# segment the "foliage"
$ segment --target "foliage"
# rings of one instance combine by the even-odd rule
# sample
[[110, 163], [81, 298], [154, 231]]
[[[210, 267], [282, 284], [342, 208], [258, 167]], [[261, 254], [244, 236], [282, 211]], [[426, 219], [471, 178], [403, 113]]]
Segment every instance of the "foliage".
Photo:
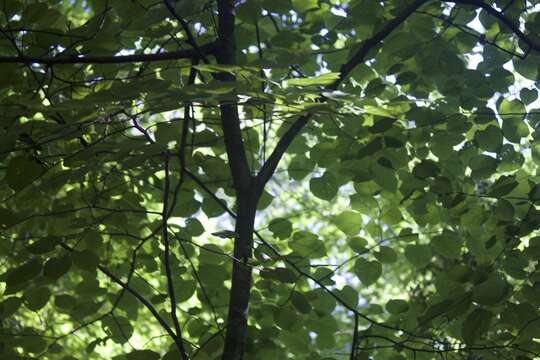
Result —
[[251, 0], [247, 1], [73, 0], [0, 0], [0, 238], [2, 296], [0, 302], [0, 359], [92, 359], [424, 359], [531, 359], [540, 357], [540, 278], [537, 265], [540, 254], [540, 178], [536, 175], [540, 159], [538, 88], [540, 53], [540, 3], [536, 0], [387, 0]]

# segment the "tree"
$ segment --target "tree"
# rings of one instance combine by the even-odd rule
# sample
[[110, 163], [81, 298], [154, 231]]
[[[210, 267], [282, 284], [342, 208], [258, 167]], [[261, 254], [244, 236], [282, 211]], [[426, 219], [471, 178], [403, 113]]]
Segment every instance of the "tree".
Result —
[[538, 271], [540, 215], [540, 179], [535, 175], [540, 159], [536, 81], [540, 67], [540, 2], [533, 0], [342, 0], [175, 1], [171, 0], [2, 0], [0, 34], [0, 132], [0, 246], [1, 252], [0, 355], [6, 359], [305, 359], [530, 359], [540, 356], [540, 279]]

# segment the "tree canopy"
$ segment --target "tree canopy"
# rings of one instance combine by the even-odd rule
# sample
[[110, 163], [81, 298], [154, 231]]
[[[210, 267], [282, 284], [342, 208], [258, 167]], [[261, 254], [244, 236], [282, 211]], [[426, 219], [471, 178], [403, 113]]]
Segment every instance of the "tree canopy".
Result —
[[540, 176], [540, 110], [537, 84], [540, 68], [540, 0], [48, 0], [0, 0], [0, 359], [113, 359], [117, 360], [176, 359], [352, 359], [540, 359]]

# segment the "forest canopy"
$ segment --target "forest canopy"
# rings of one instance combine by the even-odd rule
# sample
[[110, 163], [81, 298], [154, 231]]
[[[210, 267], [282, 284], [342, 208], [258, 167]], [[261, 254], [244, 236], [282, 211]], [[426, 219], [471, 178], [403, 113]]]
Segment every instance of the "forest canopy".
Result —
[[540, 202], [540, 102], [537, 89], [540, 67], [540, 0], [527, 0], [0, 0], [0, 359], [230, 360], [249, 359], [369, 360], [434, 359], [540, 359]]

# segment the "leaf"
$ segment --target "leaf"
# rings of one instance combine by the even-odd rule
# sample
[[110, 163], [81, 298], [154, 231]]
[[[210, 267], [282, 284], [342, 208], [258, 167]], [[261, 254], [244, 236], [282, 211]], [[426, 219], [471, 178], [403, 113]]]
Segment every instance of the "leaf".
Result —
[[161, 358], [160, 354], [150, 350], [136, 350], [127, 354], [127, 359], [130, 360], [158, 360]]
[[498, 110], [503, 122], [502, 129], [504, 137], [509, 141], [515, 143], [519, 143], [522, 138], [526, 137], [529, 133], [527, 125], [524, 121], [524, 118], [526, 114], [525, 106], [518, 100], [509, 100], [503, 99], [498, 106]]
[[282, 218], [277, 218], [272, 220], [269, 224], [268, 228], [273, 234], [276, 238], [282, 239], [286, 239], [290, 237], [292, 232], [292, 224], [288, 219]]
[[358, 233], [362, 227], [362, 216], [360, 213], [353, 211], [346, 211], [334, 217], [334, 223], [341, 231], [347, 235], [354, 235]]
[[19, 220], [16, 214], [8, 209], [2, 208], [0, 208], [0, 230], [5, 230], [15, 225], [19, 222]]
[[297, 291], [293, 291], [290, 296], [290, 300], [293, 306], [300, 312], [304, 314], [305, 314], [309, 313], [312, 309], [311, 305], [310, 305], [308, 300], [305, 295]]
[[381, 165], [377, 162], [372, 162], [370, 168], [370, 173], [373, 179], [373, 181], [383, 189], [388, 191], [393, 192], [397, 190], [398, 182], [395, 171], [392, 169]]
[[354, 271], [362, 283], [366, 286], [368, 286], [375, 283], [382, 274], [382, 267], [380, 263], [376, 261], [370, 261], [360, 258], [355, 261]]
[[365, 238], [359, 237], [353, 237], [348, 240], [348, 244], [351, 249], [357, 253], [362, 253], [366, 252], [367, 248], [368, 242]]
[[15, 191], [19, 191], [21, 190], [36, 180], [45, 170], [42, 165], [32, 158], [25, 156], [19, 156], [12, 158], [7, 167], [6, 176], [5, 178], [9, 186]]
[[72, 261], [70, 256], [65, 255], [60, 257], [52, 257], [45, 263], [43, 273], [45, 277], [50, 278], [55, 280], [59, 278], [68, 272], [72, 265]]
[[306, 78], [300, 78], [287, 80], [287, 84], [291, 86], [298, 86], [302, 87], [309, 86], [320, 86], [327, 85], [331, 84], [340, 78], [339, 73], [329, 72], [323, 74], [316, 77]]
[[261, 271], [261, 276], [268, 279], [271, 279], [286, 283], [295, 283], [298, 278], [296, 274], [291, 269], [285, 268], [277, 268], [273, 269], [265, 269]]
[[319, 240], [318, 236], [310, 232], [304, 231], [296, 231], [293, 236], [293, 240], [288, 243], [289, 248], [296, 252], [302, 256], [308, 256], [311, 258], [318, 258], [322, 257], [326, 255], [326, 250], [324, 242]]
[[24, 300], [20, 297], [8, 297], [3, 300], [0, 304], [0, 319], [5, 319], [15, 314], [22, 304]]
[[93, 251], [89, 250], [84, 250], [80, 251], [75, 251], [71, 253], [71, 259], [73, 260], [73, 264], [77, 267], [83, 270], [88, 271], [95, 271], [99, 263], [99, 258]]
[[239, 237], [239, 236], [236, 232], [229, 230], [221, 230], [223, 231], [213, 232], [212, 235], [220, 238], [229, 239], [233, 239]]
[[339, 296], [348, 306], [352, 308], [356, 308], [358, 306], [359, 296], [357, 291], [350, 286], [349, 285], [345, 285], [340, 291], [339, 289]]
[[418, 268], [422, 268], [428, 265], [431, 261], [432, 256], [433, 256], [431, 248], [429, 245], [407, 245], [404, 253], [406, 258], [414, 267]]
[[497, 197], [501, 197], [508, 194], [520, 184], [516, 180], [514, 176], [501, 176], [490, 186], [487, 192], [489, 196]]
[[461, 249], [462, 241], [458, 235], [450, 232], [445, 231], [440, 235], [433, 237], [431, 241], [431, 245], [435, 251], [447, 258], [454, 259], [459, 259], [461, 255]]
[[6, 283], [7, 287], [11, 288], [15, 286], [20, 286], [35, 278], [41, 274], [42, 268], [42, 263], [37, 259], [33, 259], [18, 267], [10, 271], [7, 276]]
[[398, 258], [396, 253], [391, 247], [385, 246], [379, 246], [379, 251], [375, 252], [374, 255], [380, 263], [387, 264], [394, 263], [396, 262]]
[[486, 310], [478, 308], [469, 314], [465, 320], [462, 325], [461, 332], [463, 339], [467, 345], [472, 345], [477, 343], [480, 338], [489, 330], [493, 316], [492, 313]]
[[43, 239], [40, 239], [27, 246], [28, 251], [33, 254], [44, 254], [52, 251], [56, 249], [57, 245], [61, 242], [60, 241], [59, 237], [49, 236]]
[[413, 170], [413, 175], [420, 178], [425, 179], [423, 178], [435, 177], [440, 173], [440, 169], [439, 168], [434, 161], [428, 160], [422, 160], [420, 163], [416, 164]]
[[294, 327], [298, 320], [298, 317], [295, 311], [288, 306], [276, 308], [274, 310], [274, 318], [277, 325], [283, 329], [290, 330]]
[[471, 158], [469, 165], [472, 171], [471, 176], [475, 179], [484, 179], [494, 174], [496, 170], [498, 163], [496, 159], [490, 156], [486, 155], [478, 155]]
[[493, 125], [489, 125], [488, 127], [483, 130], [476, 131], [474, 137], [480, 148], [486, 151], [494, 152], [498, 150], [498, 148], [502, 145], [503, 141], [503, 136], [501, 130], [497, 126]]
[[336, 180], [334, 176], [327, 172], [325, 172], [323, 176], [319, 177], [312, 178], [310, 181], [310, 189], [313, 194], [317, 197], [323, 200], [331, 201], [337, 194], [338, 190], [338, 185]]
[[24, 294], [25, 305], [32, 311], [37, 311], [44, 307], [47, 303], [51, 295], [51, 293], [47, 287], [41, 286], [43, 287], [32, 288], [28, 289]]
[[134, 330], [128, 319], [120, 316], [109, 316], [101, 320], [101, 322], [103, 329], [110, 337], [115, 343], [122, 344], [126, 343], [130, 339], [133, 334]]
[[179, 303], [184, 302], [191, 298], [196, 291], [197, 285], [196, 281], [192, 280], [178, 280], [174, 282], [174, 285], [176, 300]]
[[186, 232], [195, 237], [204, 234], [205, 230], [203, 225], [202, 225], [200, 221], [195, 218], [190, 218], [186, 220]]
[[494, 273], [489, 276], [487, 280], [477, 285], [473, 289], [473, 301], [479, 304], [484, 305], [493, 305], [501, 301], [506, 294], [508, 287], [507, 282], [499, 275]]
[[403, 313], [409, 310], [409, 305], [405, 300], [397, 299], [393, 299], [388, 301], [385, 307], [388, 312], [395, 315]]

